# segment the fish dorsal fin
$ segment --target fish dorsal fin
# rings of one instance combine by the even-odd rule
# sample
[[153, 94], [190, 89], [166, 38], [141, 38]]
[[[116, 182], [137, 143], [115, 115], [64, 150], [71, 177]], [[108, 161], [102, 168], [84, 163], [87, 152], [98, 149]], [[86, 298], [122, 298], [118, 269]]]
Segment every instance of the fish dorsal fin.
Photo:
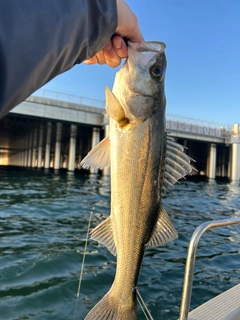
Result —
[[166, 211], [163, 207], [161, 207], [159, 217], [156, 224], [153, 232], [150, 239], [146, 245], [149, 246], [161, 246], [177, 238], [178, 238], [178, 236], [177, 232], [170, 219]]
[[129, 121], [126, 117], [125, 114], [125, 112], [121, 104], [117, 98], [110, 89], [109, 87], [106, 87], [105, 91], [106, 95], [106, 110], [109, 116], [116, 121], [119, 125], [121, 127], [125, 126]]
[[112, 228], [111, 218], [109, 216], [107, 219], [102, 222], [90, 232], [91, 236], [91, 239], [97, 241], [102, 244], [115, 256], [117, 255], [116, 246], [114, 240]]
[[94, 147], [81, 162], [80, 165], [84, 168], [91, 168], [89, 167], [102, 169], [105, 167], [109, 167], [110, 165], [110, 140], [108, 135], [106, 138], [105, 138]]
[[179, 179], [184, 178], [187, 174], [191, 174], [192, 170], [197, 170], [189, 163], [194, 160], [184, 153], [184, 147], [179, 144], [175, 142], [173, 138], [167, 136], [166, 152], [165, 169], [163, 183], [163, 189], [166, 190], [170, 185], [171, 187], [174, 183], [178, 182]]

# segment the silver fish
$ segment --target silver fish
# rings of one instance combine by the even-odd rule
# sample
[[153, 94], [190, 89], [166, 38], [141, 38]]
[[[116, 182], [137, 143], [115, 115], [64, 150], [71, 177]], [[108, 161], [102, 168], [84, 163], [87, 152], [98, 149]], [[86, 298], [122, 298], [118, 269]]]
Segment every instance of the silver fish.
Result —
[[166, 68], [165, 44], [161, 42], [142, 42], [134, 43], [128, 42], [128, 58], [123, 66], [116, 75], [113, 90], [106, 88], [106, 110], [110, 118], [110, 135], [103, 140], [83, 159], [82, 164], [83, 168], [94, 167], [103, 167], [111, 165], [111, 215], [91, 232], [91, 238], [106, 246], [117, 258], [117, 263], [115, 279], [110, 290], [87, 315], [85, 320], [95, 319], [108, 320], [114, 319], [129, 320], [137, 319], [136, 295], [136, 287], [144, 252], [146, 246], [160, 246], [177, 238], [177, 233], [174, 227], [162, 205], [162, 195], [164, 190], [181, 178], [192, 171], [191, 160], [184, 152], [184, 148], [178, 144], [166, 134], [165, 114], [166, 102], [164, 90], [164, 80]]

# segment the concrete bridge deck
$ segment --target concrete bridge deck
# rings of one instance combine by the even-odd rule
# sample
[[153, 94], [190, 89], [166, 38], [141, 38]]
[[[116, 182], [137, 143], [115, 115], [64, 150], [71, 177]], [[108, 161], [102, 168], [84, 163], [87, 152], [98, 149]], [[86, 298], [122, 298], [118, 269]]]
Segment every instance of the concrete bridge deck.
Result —
[[96, 126], [101, 126], [103, 123], [104, 109], [99, 108], [91, 106], [69, 102], [62, 101], [41, 97], [31, 96], [20, 104], [10, 112], [12, 114], [23, 115], [27, 117], [36, 117], [40, 119], [75, 123], [79, 123], [87, 125]]
[[[12, 114], [23, 115], [29, 117], [35, 117], [47, 120], [77, 123], [94, 126], [101, 126], [105, 124], [107, 120], [104, 117], [105, 113], [105, 109], [101, 107], [96, 107], [82, 104], [70, 101], [62, 101], [51, 98], [31, 96], [11, 111]], [[223, 143], [231, 137], [233, 128], [231, 127], [205, 121], [168, 114], [167, 117], [166, 127], [169, 132], [174, 132], [173, 136], [184, 138], [205, 141]], [[105, 105], [103, 101], [101, 105]], [[92, 101], [90, 98], [88, 102]]]

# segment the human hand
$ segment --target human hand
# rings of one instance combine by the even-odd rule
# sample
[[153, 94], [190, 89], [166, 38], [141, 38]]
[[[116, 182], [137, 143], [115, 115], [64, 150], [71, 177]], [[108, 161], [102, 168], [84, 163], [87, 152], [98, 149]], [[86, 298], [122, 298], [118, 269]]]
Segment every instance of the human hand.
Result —
[[104, 47], [101, 51], [98, 52], [95, 56], [88, 60], [83, 61], [86, 64], [95, 64], [97, 63], [101, 65], [103, 64], [107, 64], [111, 67], [117, 67], [121, 63], [121, 59], [127, 57], [128, 53], [127, 46], [123, 38], [125, 38], [133, 42], [135, 42], [143, 40], [143, 37], [139, 28], [137, 17], [135, 15], [124, 1], [125, 0], [116, 0], [117, 2], [118, 25], [113, 36]]

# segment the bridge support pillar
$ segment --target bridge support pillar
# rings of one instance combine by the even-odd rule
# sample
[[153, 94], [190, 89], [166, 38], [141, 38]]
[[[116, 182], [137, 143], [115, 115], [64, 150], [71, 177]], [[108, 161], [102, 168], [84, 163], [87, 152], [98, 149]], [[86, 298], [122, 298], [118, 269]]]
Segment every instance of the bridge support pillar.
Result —
[[31, 166], [34, 167], [35, 167], [36, 157], [36, 153], [37, 137], [37, 129], [34, 129], [33, 143], [32, 154], [32, 162]]
[[24, 167], [27, 167], [27, 150], [25, 150], [24, 153], [24, 165], [23, 163]]
[[24, 153], [22, 150], [20, 153], [20, 161], [19, 165], [22, 166], [23, 166], [24, 162]]
[[209, 153], [208, 168], [207, 172], [208, 178], [213, 179], [215, 179], [216, 175], [216, 144], [210, 144]]
[[76, 141], [77, 129], [77, 125], [71, 124], [70, 131], [70, 136], [69, 149], [69, 153], [68, 170], [70, 171], [74, 171], [75, 167], [76, 148]]
[[[100, 129], [98, 128], [93, 128], [92, 135], [92, 142], [91, 149], [92, 149], [99, 143], [100, 139]], [[98, 174], [98, 169], [92, 168], [90, 168], [90, 173], [96, 174], [97, 172]]]
[[18, 152], [16, 156], [16, 165], [19, 166], [21, 165], [21, 152]]
[[26, 134], [25, 139], [24, 154], [24, 159], [23, 166], [26, 167], [27, 167], [28, 157], [28, 137]]
[[232, 146], [231, 163], [231, 180], [240, 180], [240, 144], [238, 143], [233, 143]]
[[31, 167], [35, 167], [36, 155], [36, 149], [37, 148], [33, 147], [32, 152], [32, 160]]
[[54, 169], [59, 169], [60, 167], [60, 159], [61, 143], [62, 129], [62, 125], [61, 123], [57, 123], [56, 130], [56, 138], [55, 147], [54, 164]]
[[[106, 138], [109, 134], [109, 124], [105, 124], [104, 130], [104, 134]], [[110, 167], [105, 167], [103, 170], [103, 175], [110, 175]]]
[[40, 125], [39, 132], [39, 137], [38, 152], [38, 156], [37, 167], [40, 168], [42, 167], [42, 154], [43, 150], [41, 149], [43, 149], [42, 144], [43, 146], [43, 125]]
[[32, 149], [31, 151], [32, 145], [32, 134], [31, 132], [28, 138], [28, 155], [27, 166], [30, 167], [31, 167], [31, 163]]
[[17, 153], [16, 158], [16, 165], [19, 166], [21, 165], [21, 153], [19, 153], [21, 152]]
[[50, 158], [51, 142], [51, 137], [52, 127], [52, 123], [50, 122], [48, 122], [47, 125], [46, 141], [45, 150], [45, 156], [44, 167], [45, 169], [49, 169], [50, 165]]
[[31, 167], [31, 149], [29, 149], [28, 152], [28, 158], [27, 167]]
[[19, 151], [16, 155], [16, 161], [15, 159], [16, 166], [20, 166], [21, 164], [21, 154]]
[[19, 152], [19, 159], [18, 164], [19, 166], [23, 166], [23, 153], [21, 152]]
[[20, 161], [19, 166], [23, 166], [24, 164], [24, 151], [21, 151], [20, 154]]

